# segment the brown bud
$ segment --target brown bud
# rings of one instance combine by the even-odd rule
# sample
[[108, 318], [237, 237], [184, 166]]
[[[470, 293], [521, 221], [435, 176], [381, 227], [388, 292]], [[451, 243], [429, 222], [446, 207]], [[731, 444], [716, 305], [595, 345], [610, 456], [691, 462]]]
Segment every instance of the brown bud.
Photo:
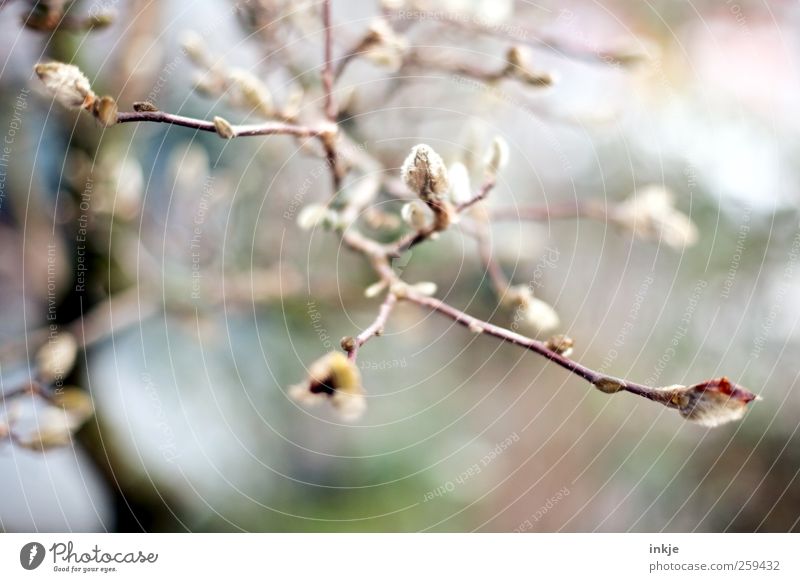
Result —
[[625, 388], [625, 384], [624, 381], [611, 377], [604, 377], [594, 382], [595, 387], [602, 392], [609, 394], [613, 394]]
[[228, 121], [221, 117], [217, 116], [218, 117], [214, 117], [213, 121], [217, 134], [224, 139], [231, 139], [235, 137], [235, 131], [232, 125]]
[[157, 107], [152, 103], [148, 101], [137, 101], [133, 103], [133, 107], [134, 111], [139, 112], [155, 112], [159, 111]]
[[420, 196], [424, 201], [439, 200], [446, 194], [449, 188], [446, 166], [439, 155], [429, 146], [425, 144], [419, 144], [413, 148], [402, 165], [402, 176], [405, 183], [411, 190]]
[[351, 352], [356, 349], [356, 340], [351, 336], [345, 336], [340, 340], [340, 344], [342, 348], [347, 352]]
[[681, 386], [671, 387], [673, 393], [668, 404], [678, 409], [681, 415], [688, 420], [696, 422], [705, 426], [713, 427], [727, 422], [740, 419], [744, 414], [749, 403], [758, 399], [757, 395], [733, 383], [727, 377], [721, 377], [687, 387]]
[[104, 127], [109, 127], [115, 125], [117, 122], [118, 107], [116, 102], [111, 96], [104, 96], [94, 103], [94, 114]]
[[563, 334], [559, 334], [551, 337], [545, 342], [545, 346], [551, 351], [555, 352], [563, 356], [568, 357], [572, 352], [574, 343], [571, 338]]

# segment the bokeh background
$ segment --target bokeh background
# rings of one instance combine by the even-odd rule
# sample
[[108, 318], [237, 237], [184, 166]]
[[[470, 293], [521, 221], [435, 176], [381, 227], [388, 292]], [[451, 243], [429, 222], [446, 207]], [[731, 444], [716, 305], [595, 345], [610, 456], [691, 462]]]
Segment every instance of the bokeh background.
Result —
[[[307, 89], [300, 114], [317, 115], [322, 38], [316, 2], [87, 0], [70, 3], [69, 14], [117, 13], [112, 25], [95, 31], [34, 30], [20, 23], [35, 2], [3, 1], [0, 16], [0, 129], [6, 149], [0, 185], [0, 359], [4, 392], [25, 376], [51, 306], [64, 326], [114, 296], [130, 319], [83, 353], [69, 381], [90, 392], [97, 411], [68, 447], [39, 453], [0, 443], [0, 527], [7, 531], [792, 531], [800, 529], [800, 439], [798, 432], [800, 241], [799, 3], [787, 1], [579, 1], [444, 0], [424, 6], [435, 13], [401, 22], [410, 45], [478, 65], [499, 64], [509, 43], [529, 44], [534, 64], [557, 80], [545, 90], [505, 82], [490, 90], [436, 69], [401, 75], [366, 59], [351, 64], [336, 91], [353, 116], [345, 124], [356, 140], [394, 176], [410, 147], [424, 140], [450, 161], [479, 158], [495, 134], [507, 139], [512, 154], [489, 206], [538, 205], [594, 199], [613, 204], [644, 184], [666, 184], [701, 231], [697, 245], [678, 251], [591, 220], [504, 223], [493, 230], [493, 251], [515, 283], [535, 281], [537, 294], [556, 306], [580, 362], [614, 375], [661, 386], [724, 375], [763, 396], [742, 421], [709, 430], [629, 394], [609, 398], [534, 355], [471, 332], [410, 305], [399, 306], [385, 332], [359, 353], [370, 409], [354, 426], [340, 423], [327, 407], [304, 409], [286, 398], [287, 387], [303, 378], [307, 365], [370, 322], [380, 301], [362, 296], [374, 277], [368, 265], [324, 230], [302, 231], [295, 225], [299, 208], [329, 199], [331, 186], [318, 161], [288, 136], [224, 140], [184, 128], [127, 124], [103, 130], [90, 116], [66, 111], [43, 92], [31, 71], [35, 62], [51, 59], [80, 64], [97, 91], [113, 95], [126, 111], [134, 100], [150, 100], [163, 110], [205, 119], [221, 114], [235, 123], [253, 121], [224, 102], [192, 91], [196, 69], [179, 44], [186, 31], [196, 31], [216, 58], [261, 76], [280, 103], [299, 86]], [[437, 282], [441, 298], [477, 316], [508, 325], [489, 287], [472, 239], [454, 230], [417, 249], [402, 268], [405, 280]], [[381, 9], [377, 2], [334, 0], [337, 54], [358, 38]], [[609, 50], [648, 55], [644, 62], [621, 68], [600, 58]], [[489, 23], [494, 34], [474, 34], [451, 21]], [[374, 204], [394, 214], [401, 205], [384, 191]]]

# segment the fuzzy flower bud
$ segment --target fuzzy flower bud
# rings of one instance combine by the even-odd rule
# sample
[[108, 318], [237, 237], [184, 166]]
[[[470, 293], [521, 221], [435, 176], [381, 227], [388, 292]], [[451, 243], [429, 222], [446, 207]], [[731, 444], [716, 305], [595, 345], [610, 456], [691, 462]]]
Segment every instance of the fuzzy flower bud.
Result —
[[305, 94], [302, 88], [298, 87], [293, 87], [287, 96], [279, 116], [286, 121], [294, 121], [300, 113], [303, 105], [303, 101]]
[[607, 394], [614, 394], [625, 389], [625, 384], [623, 380], [611, 377], [602, 377], [594, 382], [594, 386], [599, 390]]
[[71, 443], [73, 434], [95, 412], [90, 397], [82, 390], [69, 386], [50, 398], [50, 404], [36, 415], [36, 428], [26, 434], [16, 437], [15, 442], [26, 449], [43, 452], [51, 449], [65, 446]]
[[39, 63], [33, 68], [37, 75], [54, 98], [67, 108], [74, 109], [91, 107], [96, 97], [86, 76], [76, 66], [57, 62]]
[[39, 377], [46, 382], [52, 382], [69, 374], [75, 363], [78, 350], [78, 343], [74, 336], [67, 332], [62, 332], [42, 346], [36, 354], [36, 360]]
[[116, 102], [111, 96], [105, 96], [94, 102], [93, 112], [98, 121], [105, 127], [109, 127], [115, 125], [117, 122], [118, 107]]
[[401, 210], [401, 217], [407, 224], [416, 230], [420, 230], [424, 229], [428, 221], [425, 209], [425, 205], [416, 200], [412, 200], [404, 205]]
[[713, 427], [742, 418], [750, 402], [759, 399], [758, 396], [735, 384], [725, 377], [721, 377], [690, 386], [671, 386], [660, 390], [672, 392], [668, 405], [678, 409], [679, 413], [686, 419], [708, 427]]
[[373, 21], [370, 25], [363, 42], [363, 48], [367, 48], [388, 42], [392, 42], [395, 36], [394, 31], [386, 20], [382, 18], [380, 18]]
[[318, 227], [330, 227], [337, 221], [337, 213], [325, 205], [319, 204], [309, 204], [300, 211], [297, 218], [297, 225], [303, 230], [311, 230]]
[[436, 284], [432, 282], [419, 282], [411, 285], [411, 289], [417, 293], [426, 296], [431, 296], [435, 295], [438, 288]]
[[678, 249], [693, 245], [698, 240], [698, 233], [697, 228], [690, 218], [674, 207], [674, 196], [670, 191], [660, 185], [651, 185], [644, 188], [620, 204], [611, 213], [611, 219], [618, 225], [631, 230], [636, 237], [645, 240], [661, 240], [669, 246]]
[[210, 60], [207, 54], [205, 41], [201, 35], [195, 31], [188, 31], [183, 34], [181, 41], [181, 46], [184, 52], [194, 64], [204, 67], [208, 66]]
[[240, 100], [246, 106], [255, 110], [262, 116], [267, 118], [272, 117], [275, 113], [272, 96], [269, 90], [263, 82], [249, 71], [241, 69], [234, 69], [230, 74], [229, 78], [233, 86], [237, 89], [240, 94]]
[[62, 409], [66, 415], [68, 424], [73, 429], [77, 429], [87, 421], [94, 413], [94, 406], [92, 400], [87, 392], [76, 387], [68, 387], [62, 389], [51, 398], [51, 403], [56, 406]]
[[429, 146], [425, 144], [419, 144], [412, 149], [402, 166], [402, 177], [406, 185], [424, 201], [441, 200], [449, 188], [447, 170], [442, 158]]
[[133, 107], [134, 111], [141, 112], [157, 112], [158, 108], [152, 103], [148, 101], [133, 101]]
[[408, 47], [407, 41], [396, 33], [385, 19], [377, 19], [371, 25], [360, 46], [360, 51], [366, 51], [366, 57], [376, 64], [395, 70], [402, 66], [403, 56]]
[[364, 292], [364, 296], [367, 298], [373, 298], [377, 296], [386, 288], [387, 284], [386, 280], [381, 280], [367, 287]]
[[221, 138], [226, 139], [231, 139], [235, 137], [235, 131], [232, 125], [225, 119], [221, 117], [217, 116], [212, 119], [217, 133]]
[[309, 377], [305, 382], [291, 387], [289, 391], [290, 397], [303, 404], [314, 404], [328, 399], [344, 421], [353, 421], [358, 419], [366, 409], [366, 402], [358, 368], [346, 355], [340, 352], [331, 352], [314, 362], [309, 368]]
[[509, 147], [505, 139], [497, 135], [486, 153], [485, 160], [485, 172], [490, 178], [495, 178], [501, 169], [507, 165], [509, 157]]
[[503, 301], [515, 308], [515, 324], [523, 324], [528, 326], [538, 333], [547, 333], [560, 325], [560, 320], [556, 311], [547, 303], [535, 297], [528, 286], [521, 285], [509, 288]]
[[565, 357], [569, 357], [573, 351], [574, 341], [569, 337], [562, 334], [551, 336], [545, 343], [545, 345], [548, 349]]
[[462, 162], [455, 162], [449, 167], [448, 172], [449, 181], [451, 186], [450, 191], [450, 197], [452, 202], [457, 205], [463, 204], [471, 200], [473, 195], [472, 192], [469, 173], [467, 168]]

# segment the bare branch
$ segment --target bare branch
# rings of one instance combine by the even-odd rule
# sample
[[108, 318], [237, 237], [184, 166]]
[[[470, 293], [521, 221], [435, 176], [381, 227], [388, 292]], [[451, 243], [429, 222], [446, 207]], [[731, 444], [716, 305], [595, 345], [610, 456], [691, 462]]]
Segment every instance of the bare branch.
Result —
[[477, 203], [485, 199], [496, 185], [496, 180], [494, 177], [490, 177], [484, 182], [476, 195], [471, 199], [456, 206], [456, 210], [459, 212], [466, 210]]
[[581, 202], [576, 200], [557, 204], [537, 207], [526, 206], [495, 209], [491, 211], [491, 218], [498, 221], [513, 220], [547, 221], [551, 220], [584, 218], [601, 221], [606, 221], [609, 217], [608, 211], [603, 203], [595, 201]]
[[385, 325], [397, 301], [397, 297], [393, 292], [389, 292], [380, 307], [377, 315], [372, 324], [355, 337], [345, 337], [342, 341], [342, 346], [348, 354], [350, 360], [355, 362], [359, 348], [373, 337], [381, 335]]
[[[314, 127], [275, 122], [267, 122], [262, 124], [244, 125], [236, 125], [232, 126], [234, 137], [240, 137], [264, 135], [288, 135], [298, 137], [320, 137], [330, 132], [330, 127]], [[140, 122], [151, 122], [171, 124], [209, 132], [217, 133], [216, 125], [212, 122], [158, 111], [143, 111], [139, 112], [121, 112], [117, 114], [117, 123]]]
[[684, 400], [690, 396], [700, 398], [710, 389], [719, 390], [722, 401], [719, 406], [728, 406], [724, 399], [743, 406], [756, 399], [755, 395], [723, 378], [706, 381], [688, 388], [680, 386], [664, 388], [652, 387], [609, 376], [591, 369], [549, 348], [547, 343], [532, 339], [512, 331], [475, 318], [435, 298], [419, 294], [409, 289], [401, 298], [437, 312], [476, 332], [484, 333], [534, 352], [544, 357], [587, 381], [604, 393], [612, 394], [621, 391], [626, 391], [673, 408], [678, 408], [685, 417], [690, 418], [692, 414], [699, 414], [696, 401], [688, 403]]
[[333, 43], [333, 35], [331, 15], [331, 0], [323, 0], [322, 9], [322, 15], [324, 30], [324, 60], [322, 74], [322, 82], [325, 94], [325, 113], [330, 122], [336, 122], [337, 110], [334, 98]]

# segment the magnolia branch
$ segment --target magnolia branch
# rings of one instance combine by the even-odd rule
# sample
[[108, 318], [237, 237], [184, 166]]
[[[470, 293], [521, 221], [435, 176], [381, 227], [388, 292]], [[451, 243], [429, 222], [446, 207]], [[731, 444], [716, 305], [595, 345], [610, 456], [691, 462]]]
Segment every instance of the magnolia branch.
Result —
[[481, 201], [485, 199], [496, 185], [496, 180], [492, 175], [484, 182], [474, 197], [467, 201], [456, 205], [456, 209], [458, 212], [462, 212]]
[[[740, 418], [749, 403], [757, 398], [754, 394], [722, 377], [690, 386], [653, 387], [597, 372], [569, 358], [573, 341], [565, 336], [555, 336], [544, 342], [474, 317], [434, 297], [419, 292], [401, 280], [390, 267], [390, 260], [404, 250], [430, 239], [438, 230], [446, 228], [453, 218], [449, 215], [447, 221], [437, 217], [433, 224], [403, 237], [393, 244], [381, 245], [352, 229], [342, 233], [343, 240], [351, 249], [368, 257], [388, 292], [373, 323], [358, 336], [343, 338], [342, 345], [350, 362], [354, 362], [359, 348], [371, 338], [381, 334], [398, 300], [407, 301], [432, 310], [466, 327], [474, 333], [483, 333], [534, 352], [585, 380], [604, 393], [611, 394], [624, 391], [678, 410], [682, 416], [708, 426], [712, 426]], [[488, 178], [474, 197], [462, 204], [446, 207], [439, 195], [447, 180], [441, 160], [428, 146], [417, 146], [408, 157], [403, 169], [405, 184], [424, 201], [434, 213], [458, 214], [484, 200], [494, 187], [496, 172], [502, 164], [499, 155], [490, 160]], [[519, 293], [519, 289], [511, 288], [500, 267], [492, 258], [486, 223], [481, 221], [476, 232], [480, 253], [494, 287], [501, 297], [509, 291], [512, 296]], [[605, 218], [609, 215], [602, 206], [591, 204], [562, 205], [554, 214], [557, 218], [580, 215]], [[332, 383], [332, 395], [340, 391], [354, 398], [361, 395], [361, 388], [350, 384], [337, 385], [333, 372], [322, 384]], [[322, 368], [336, 359], [320, 360]]]
[[[347, 421], [359, 417], [366, 405], [355, 359], [361, 346], [382, 333], [399, 299], [437, 312], [477, 333], [483, 333], [534, 352], [587, 381], [607, 394], [625, 391], [677, 409], [685, 417], [710, 426], [739, 418], [755, 396], [722, 377], [691, 386], [652, 387], [601, 374], [569, 358], [572, 341], [560, 335], [543, 342], [473, 317], [432, 296], [436, 289], [430, 284], [409, 285], [392, 270], [391, 260], [417, 245], [434, 238], [457, 221], [459, 215], [483, 202], [494, 188], [498, 172], [508, 160], [508, 146], [499, 138], [492, 144], [485, 166], [486, 179], [475, 195], [467, 200], [455, 201], [444, 162], [434, 150], [423, 143], [414, 147], [403, 165], [402, 180], [413, 196], [401, 213], [413, 230], [387, 245], [362, 234], [355, 225], [361, 206], [347, 209], [339, 215], [349, 219], [335, 227], [345, 245], [366, 258], [378, 276], [377, 293], [385, 289], [387, 294], [372, 323], [355, 337], [344, 338], [341, 345], [346, 353], [332, 352], [310, 365], [307, 383], [293, 387], [290, 394], [302, 401], [329, 399]], [[551, 76], [533, 70], [519, 46], [509, 47], [503, 67], [494, 71], [478, 70], [471, 65], [443, 60], [432, 61], [414, 52], [406, 53], [390, 27], [374, 26], [358, 44], [334, 64], [331, 0], [322, 0], [322, 19], [324, 40], [321, 79], [325, 125], [311, 126], [282, 122], [270, 122], [253, 125], [233, 125], [219, 117], [206, 121], [160, 112], [148, 103], [135, 104], [136, 111], [118, 113], [116, 103], [110, 96], [98, 97], [92, 90], [87, 78], [73, 65], [50, 63], [36, 65], [36, 72], [57, 100], [69, 108], [87, 110], [105, 126], [131, 122], [165, 123], [215, 133], [226, 139], [243, 136], [282, 135], [320, 139], [327, 160], [335, 195], [339, 191], [348, 169], [339, 160], [341, 141], [337, 120], [339, 114], [334, 94], [336, 79], [356, 56], [377, 45], [391, 46], [400, 53], [400, 65], [421, 62], [427, 67], [438, 67], [492, 82], [507, 78], [535, 86], [550, 85]], [[652, 189], [609, 210], [600, 204], [575, 202], [540, 208], [503, 209], [489, 213], [495, 220], [541, 220], [584, 217], [615, 222], [630, 227], [639, 237], [662, 240], [672, 246], [691, 244], [698, 234], [690, 219], [672, 206], [670, 194]], [[511, 287], [499, 265], [492, 259], [485, 215], [476, 230], [480, 254], [498, 295], [530, 311], [533, 306], [549, 317], [549, 327], [556, 327], [558, 319], [554, 311], [526, 288]]]
[[331, 0], [323, 0], [322, 8], [324, 33], [324, 59], [322, 75], [322, 82], [325, 94], [325, 113], [329, 121], [336, 122], [337, 110], [334, 98], [334, 81], [333, 58], [333, 35], [331, 11]]
[[465, 313], [436, 298], [425, 296], [409, 291], [402, 298], [408, 301], [430, 309], [447, 317], [475, 332], [485, 333], [492, 336], [534, 352], [546, 358], [595, 385], [608, 385], [613, 383], [619, 386], [615, 391], [622, 389], [654, 400], [663, 401], [663, 396], [646, 386], [636, 384], [613, 378], [592, 370], [547, 348], [544, 343], [499, 326], [481, 320]]
[[[333, 34], [331, 10], [331, 0], [323, 0], [322, 9], [324, 44], [324, 59], [321, 77], [324, 93], [324, 114], [335, 129], [338, 115], [338, 110], [334, 95], [333, 41]], [[339, 159], [336, 143], [336, 131], [322, 136], [322, 143], [331, 175], [333, 196], [340, 191], [344, 174]]]
[[385, 326], [397, 301], [397, 296], [394, 292], [389, 292], [379, 309], [378, 314], [372, 324], [355, 337], [345, 337], [342, 341], [342, 347], [348, 354], [350, 360], [355, 362], [359, 348], [373, 337], [382, 335]]
[[[266, 122], [266, 123], [246, 125], [230, 125], [233, 134], [229, 137], [240, 137], [266, 135], [288, 135], [296, 137], [320, 137], [331, 132], [330, 127], [314, 127], [277, 122]], [[142, 122], [150, 122], [170, 124], [219, 134], [217, 123], [158, 111], [135, 111], [133, 112], [119, 112], [116, 119], [116, 123]]]
[[547, 221], [551, 220], [584, 218], [601, 221], [609, 219], [609, 211], [603, 203], [590, 201], [572, 201], [544, 206], [526, 206], [495, 209], [491, 211], [491, 218], [496, 221], [513, 220]]
[[[538, 31], [514, 25], [512, 30], [515, 40], [521, 44], [549, 50], [565, 57], [596, 64], [615, 66], [631, 66], [646, 60], [647, 56], [644, 52], [633, 50], [599, 50], [595, 47], [583, 46], [547, 36]], [[505, 40], [509, 37], [509, 33], [496, 26], [481, 23], [473, 19], [467, 19], [454, 17], [436, 18], [437, 22], [443, 26], [451, 27], [486, 36]], [[387, 9], [386, 14], [389, 18], [401, 19], [400, 11]], [[433, 9], [430, 14], [438, 14]], [[424, 16], [424, 10], [419, 13]]]
[[739, 418], [747, 405], [758, 397], [724, 377], [705, 381], [693, 386], [673, 386], [665, 388], [656, 388], [609, 376], [593, 370], [549, 348], [547, 344], [524, 336], [512, 331], [475, 318], [437, 299], [409, 291], [400, 297], [405, 300], [430, 309], [445, 316], [477, 333], [485, 333], [538, 354], [587, 381], [604, 393], [611, 394], [624, 391], [679, 410], [684, 417], [711, 426]]

